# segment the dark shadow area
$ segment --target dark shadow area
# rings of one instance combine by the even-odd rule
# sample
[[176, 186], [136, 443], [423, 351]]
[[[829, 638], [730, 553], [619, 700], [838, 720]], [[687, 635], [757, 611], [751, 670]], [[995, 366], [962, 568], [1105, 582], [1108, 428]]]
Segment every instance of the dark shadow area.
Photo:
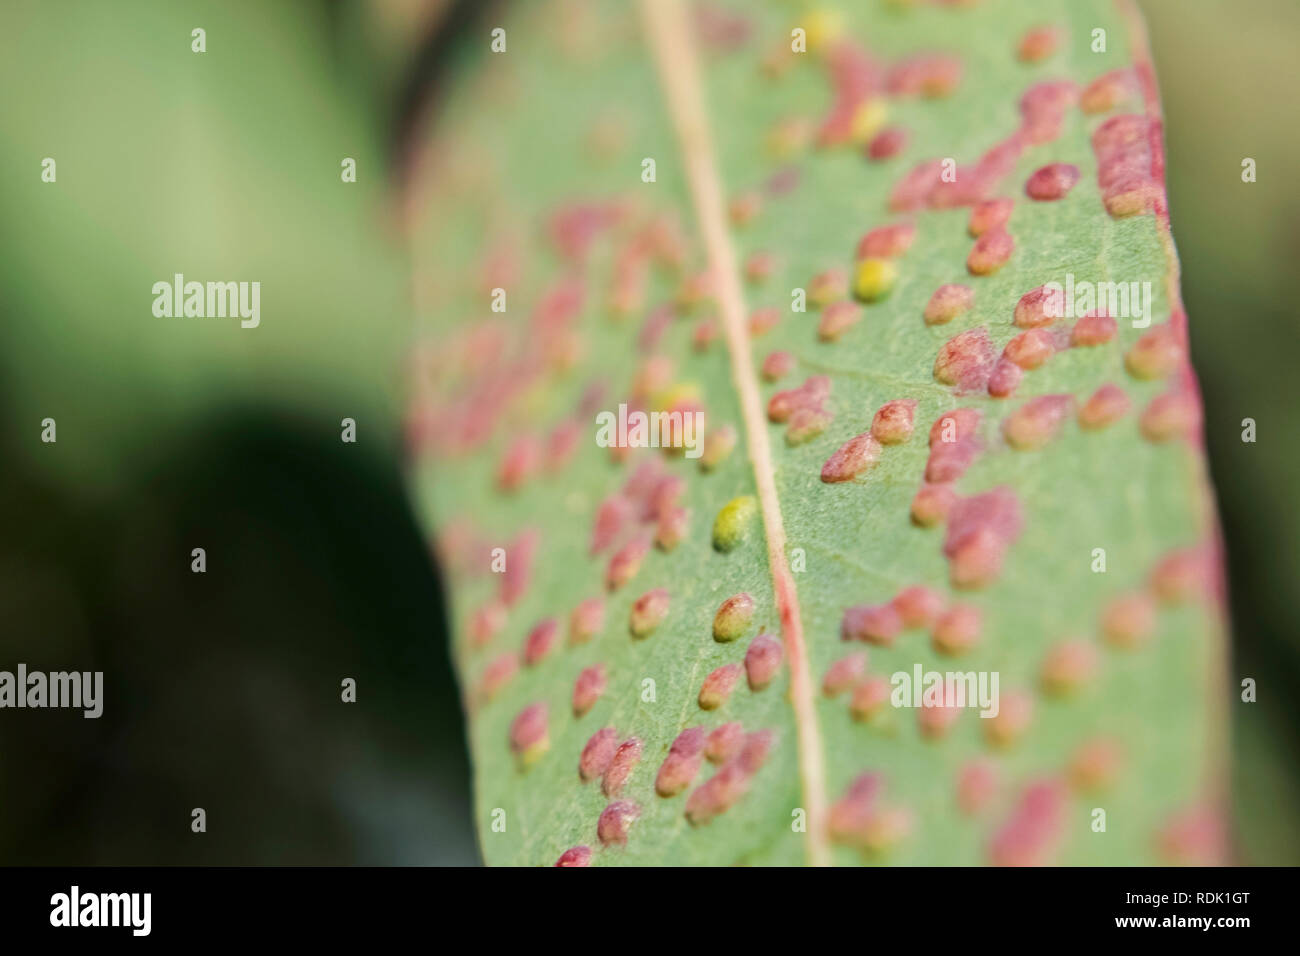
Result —
[[[3, 668], [103, 670], [105, 709], [99, 720], [68, 710], [7, 710], [0, 725], [0, 859], [9, 864], [431, 864], [476, 862], [462, 717], [446, 648], [443, 597], [432, 558], [414, 521], [395, 460], [340, 441], [337, 429], [248, 409], [198, 424], [128, 493], [88, 506], [66, 499], [13, 466], [0, 473], [0, 618], [5, 633]], [[355, 704], [341, 701], [341, 682], [350, 676], [358, 684]], [[207, 833], [191, 832], [191, 810], [206, 810]], [[206, 549], [206, 573], [192, 572], [192, 548]]]
[[[1300, 860], [1300, 700], [1292, 691], [1300, 677], [1300, 609], [1295, 582], [1300, 570], [1300, 528], [1293, 501], [1300, 474], [1300, 459], [1293, 439], [1300, 416], [1300, 381], [1293, 372], [1297, 339], [1290, 301], [1293, 266], [1300, 249], [1300, 190], [1289, 173], [1296, 140], [1293, 125], [1275, 123], [1293, 100], [1295, 61], [1287, 41], [1300, 25], [1300, 7], [1270, 0], [1242, 10], [1164, 0], [1142, 0], [1151, 36], [1166, 117], [1168, 190], [1173, 228], [1181, 262], [1183, 296], [1188, 311], [1192, 354], [1204, 397], [1206, 445], [1224, 538], [1231, 619], [1232, 661], [1225, 690], [1233, 723], [1230, 753], [1238, 846], [1244, 863], [1294, 865]], [[1244, 158], [1251, 157], [1263, 172], [1251, 183], [1242, 176]], [[1256, 703], [1241, 701], [1241, 681], [1256, 681]], [[1242, 441], [1247, 419], [1255, 423], [1255, 441]]]

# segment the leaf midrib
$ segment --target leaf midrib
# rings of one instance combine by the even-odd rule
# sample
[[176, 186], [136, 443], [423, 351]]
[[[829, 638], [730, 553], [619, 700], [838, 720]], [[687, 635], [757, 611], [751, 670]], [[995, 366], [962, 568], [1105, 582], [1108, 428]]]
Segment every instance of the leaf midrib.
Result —
[[700, 63], [689, 18], [682, 0], [641, 0], [641, 13], [668, 109], [676, 130], [692, 203], [707, 252], [739, 403], [764, 526], [775, 600], [781, 623], [781, 635], [791, 675], [790, 698], [796, 728], [801, 789], [807, 821], [806, 858], [811, 865], [829, 865], [830, 855], [825, 819], [826, 799], [825, 753], [816, 712], [814, 689], [802, 627], [798, 593], [785, 553], [785, 531], [768, 436], [745, 317], [746, 311], [737, 255], [726, 222], [721, 181], [707, 115]]

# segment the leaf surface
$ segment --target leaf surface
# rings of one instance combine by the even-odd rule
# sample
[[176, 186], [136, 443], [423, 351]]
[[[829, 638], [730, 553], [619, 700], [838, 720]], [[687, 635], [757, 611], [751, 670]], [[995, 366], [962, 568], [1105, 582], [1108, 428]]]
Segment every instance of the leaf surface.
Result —
[[[1164, 190], [1160, 116], [1140, 19], [1126, 3], [845, 4], [836, 9], [777, 3], [685, 5], [654, 0], [641, 11], [620, 3], [518, 4], [504, 13], [505, 52], [467, 51], [457, 85], [432, 126], [409, 199], [421, 324], [408, 417], [414, 486], [452, 583], [456, 659], [470, 721], [481, 844], [488, 863], [551, 864], [567, 852], [596, 864], [995, 863], [1211, 862], [1219, 858], [1223, 647], [1216, 534]], [[637, 410], [703, 410], [707, 436], [734, 429], [736, 447], [710, 467], [677, 452], [601, 448], [596, 415]], [[1068, 316], [1038, 321], [1021, 297], [1050, 282], [1150, 288], [1150, 312], [1086, 318], [1082, 293]], [[997, 681], [997, 717], [973, 707], [913, 708], [906, 683], [918, 671]], [[609, 727], [630, 773], [581, 779], [583, 747]], [[695, 763], [699, 735], [736, 721], [749, 736], [738, 756]], [[714, 639], [717, 608], [738, 593], [751, 596], [755, 612], [737, 640]], [[972, 211], [997, 198], [1011, 200], [1005, 239], [971, 236]], [[932, 296], [945, 283], [969, 288], [970, 306], [942, 323], [924, 319]], [[701, 708], [701, 687], [718, 668], [740, 668], [736, 685], [716, 709]], [[757, 690], [746, 677], [773, 653], [761, 633], [781, 642], [776, 677]], [[1095, 393], [1124, 396], [1119, 416], [1101, 427]], [[598, 600], [604, 612], [590, 636], [570, 618]], [[602, 693], [576, 714], [575, 682]], [[827, 673], [845, 675], [841, 693], [824, 692]], [[917, 521], [946, 500], [946, 520]]]

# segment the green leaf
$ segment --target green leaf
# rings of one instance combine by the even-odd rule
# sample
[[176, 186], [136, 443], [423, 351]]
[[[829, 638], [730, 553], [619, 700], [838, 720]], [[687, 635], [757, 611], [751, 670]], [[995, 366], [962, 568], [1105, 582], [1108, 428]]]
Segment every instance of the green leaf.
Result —
[[[1165, 200], [1158, 106], [1140, 19], [1127, 3], [843, 4], [836, 10], [777, 3], [696, 5], [652, 0], [637, 14], [620, 3], [518, 5], [482, 30], [422, 154], [410, 208], [422, 334], [409, 414], [414, 484], [453, 585], [455, 652], [470, 722], [481, 845], [488, 863], [552, 864], [569, 848], [588, 847], [592, 864], [1073, 863], [1211, 862], [1220, 856], [1224, 644], [1216, 535]], [[703, 408], [714, 443], [699, 461], [673, 452], [601, 448], [597, 415], [627, 403], [652, 410]], [[1151, 312], [1076, 323], [1085, 306], [1037, 331], [1021, 296], [1047, 283], [1150, 283]], [[916, 670], [997, 679], [998, 715], [897, 705]], [[1006, 238], [971, 238], [972, 203], [1010, 198]], [[736, 721], [746, 733], [735, 756], [693, 767], [703, 736]], [[1090, 395], [1114, 384], [1128, 409], [1103, 427]], [[906, 132], [897, 155], [871, 159], [869, 141], [889, 126]], [[974, 291], [966, 309], [926, 307], [945, 283]], [[743, 607], [714, 626], [722, 602], [744, 593], [753, 601], [749, 621]], [[575, 681], [604, 692], [575, 714]], [[490, 53], [487, 27], [505, 28], [506, 51]], [[775, 649], [762, 633], [781, 640], [781, 668], [764, 687]], [[601, 743], [617, 768], [601, 781]], [[505, 290], [506, 311], [492, 312], [493, 289]], [[791, 52], [799, 28], [809, 52]]]
[[[192, 8], [145, 3], [109, 9], [90, 4], [11, 4], [4, 11], [3, 33], [25, 39], [0, 61], [0, 82], [31, 93], [12, 104], [0, 135], [0, 176], [5, 184], [6, 254], [0, 264], [5, 314], [26, 317], [0, 330], [3, 375], [11, 384], [15, 420], [35, 429], [46, 415], [58, 420], [58, 448], [28, 441], [15, 445], [33, 468], [83, 492], [88, 474], [101, 486], [124, 486], [136, 468], [166, 453], [168, 436], [193, 433], [197, 421], [235, 405], [286, 408], [335, 434], [344, 416], [360, 421], [372, 449], [388, 444], [394, 400], [390, 366], [403, 338], [402, 324], [374, 318], [403, 315], [407, 264], [373, 212], [383, 201], [384, 161], [362, 105], [346, 98], [337, 58], [351, 43], [333, 49], [324, 25], [308, 6], [207, 4]], [[260, 282], [265, 322], [245, 329], [237, 321], [157, 317], [152, 285], [181, 273], [190, 281]], [[362, 174], [354, 184], [340, 180], [343, 158], [355, 159]], [[192, 52], [191, 30], [207, 29], [207, 52]], [[54, 183], [41, 178], [46, 158], [57, 163]]]

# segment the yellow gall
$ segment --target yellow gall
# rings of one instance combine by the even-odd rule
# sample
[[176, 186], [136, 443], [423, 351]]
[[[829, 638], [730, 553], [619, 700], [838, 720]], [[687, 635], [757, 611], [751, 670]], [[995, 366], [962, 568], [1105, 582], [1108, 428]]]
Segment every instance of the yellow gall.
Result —
[[842, 12], [833, 8], [820, 8], [809, 11], [798, 25], [804, 28], [808, 51], [812, 53], [821, 53], [826, 51], [844, 34], [844, 18]]
[[855, 268], [853, 295], [863, 302], [872, 303], [885, 298], [892, 290], [898, 275], [897, 265], [891, 260], [879, 258], [867, 258], [859, 262]]
[[715, 518], [712, 531], [713, 548], [724, 553], [732, 551], [747, 538], [757, 513], [758, 507], [757, 501], [753, 496], [745, 495], [734, 498], [721, 509]]

